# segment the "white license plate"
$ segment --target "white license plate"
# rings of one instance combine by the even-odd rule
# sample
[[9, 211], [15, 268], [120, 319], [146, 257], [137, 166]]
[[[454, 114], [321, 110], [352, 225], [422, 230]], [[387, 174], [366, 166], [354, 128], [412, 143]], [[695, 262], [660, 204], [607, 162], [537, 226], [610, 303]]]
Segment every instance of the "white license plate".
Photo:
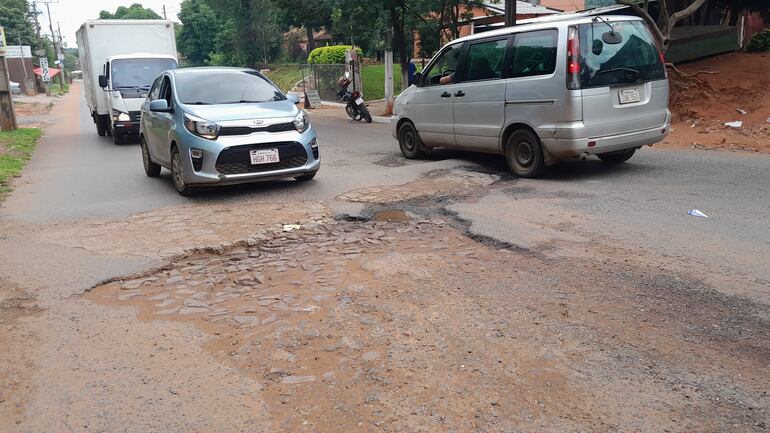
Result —
[[251, 164], [253, 165], [275, 163], [280, 162], [279, 154], [278, 149], [262, 149], [260, 150], [251, 150], [250, 153]]
[[619, 99], [620, 104], [625, 104], [639, 102], [640, 100], [640, 94], [638, 89], [628, 89], [624, 90], [620, 90], [618, 93]]
[[360, 97], [356, 99], [355, 102], [358, 105], [362, 105], [364, 102], [364, 100]]

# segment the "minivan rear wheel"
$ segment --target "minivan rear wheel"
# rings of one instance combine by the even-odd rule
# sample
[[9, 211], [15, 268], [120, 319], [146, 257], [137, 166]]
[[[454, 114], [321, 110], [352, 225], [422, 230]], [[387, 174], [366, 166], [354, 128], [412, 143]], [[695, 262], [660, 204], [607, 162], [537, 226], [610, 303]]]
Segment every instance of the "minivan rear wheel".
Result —
[[532, 178], [537, 177], [542, 171], [544, 167], [544, 163], [542, 146], [537, 136], [529, 130], [523, 129], [514, 132], [508, 139], [505, 150], [506, 159], [510, 169], [517, 177]]
[[414, 126], [411, 122], [405, 122], [398, 128], [398, 136], [399, 146], [402, 153], [407, 159], [417, 159], [425, 156], [426, 154], [425, 148]]
[[618, 164], [625, 162], [633, 156], [636, 150], [635, 148], [625, 150], [621, 151], [602, 154], [598, 154], [597, 157], [605, 163]]

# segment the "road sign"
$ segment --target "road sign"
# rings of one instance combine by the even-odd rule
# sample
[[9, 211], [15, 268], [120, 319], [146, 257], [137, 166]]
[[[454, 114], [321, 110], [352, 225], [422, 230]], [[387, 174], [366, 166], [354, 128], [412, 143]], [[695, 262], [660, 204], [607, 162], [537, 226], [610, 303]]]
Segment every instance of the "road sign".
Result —
[[5, 56], [6, 54], [6, 37], [5, 32], [3, 27], [0, 27], [0, 56]]
[[42, 81], [45, 82], [50, 82], [51, 78], [49, 73], [49, 69], [48, 60], [46, 57], [41, 57], [39, 60], [42, 76]]

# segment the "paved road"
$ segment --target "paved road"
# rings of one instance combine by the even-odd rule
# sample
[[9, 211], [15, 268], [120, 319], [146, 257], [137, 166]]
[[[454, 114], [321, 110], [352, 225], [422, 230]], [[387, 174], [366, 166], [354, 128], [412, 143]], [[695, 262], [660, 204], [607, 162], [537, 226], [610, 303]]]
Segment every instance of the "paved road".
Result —
[[[262, 219], [276, 225], [286, 217], [303, 218], [301, 206], [318, 215], [321, 200], [335, 213], [368, 213], [367, 205], [336, 199], [340, 194], [366, 187], [406, 185], [389, 190], [405, 192], [431, 181], [435, 199], [408, 199], [392, 205], [431, 217], [445, 218], [494, 245], [517, 247], [531, 252], [546, 271], [521, 284], [539, 283], [534, 292], [550, 284], [551, 274], [568, 275], [558, 258], [570, 256], [569, 263], [605, 263], [629, 261], [639, 269], [663, 269], [660, 274], [705, 281], [705, 286], [662, 285], [676, 300], [694, 294], [690, 286], [769, 304], [770, 210], [770, 157], [729, 153], [645, 149], [623, 166], [610, 166], [597, 161], [576, 161], [551, 168], [541, 180], [511, 180], [501, 157], [448, 150], [436, 151], [425, 161], [407, 161], [401, 158], [386, 126], [354, 123], [323, 110], [311, 115], [321, 138], [322, 170], [314, 182], [283, 181], [216, 189], [186, 199], [176, 194], [167, 175], [151, 180], [143, 174], [138, 145], [116, 145], [96, 135], [80, 95], [69, 95], [54, 109], [45, 135], [15, 190], [0, 209], [0, 298], [32, 299], [43, 310], [11, 310], [0, 322], [14, 324], [8, 333], [0, 326], [0, 344], [13, 349], [0, 353], [0, 385], [13, 387], [0, 398], [0, 430], [18, 420], [30, 431], [78, 430], [84, 421], [97, 430], [111, 431], [133, 425], [135, 430], [188, 431], [216, 424], [216, 431], [256, 431], [270, 417], [256, 400], [261, 385], [226, 365], [193, 342], [205, 340], [199, 329], [176, 322], [141, 320], [134, 310], [98, 305], [77, 295], [102, 279], [142, 271], [175, 252], [164, 248], [168, 239], [185, 249], [193, 239], [222, 236], [232, 241], [251, 235]], [[444, 172], [489, 173], [502, 179], [494, 184], [480, 182], [476, 192], [453, 195], [451, 188], [441, 191]], [[741, 314], [755, 311], [725, 297], [715, 297]], [[711, 217], [705, 220], [685, 215], [691, 208], [699, 208]], [[185, 220], [178, 215], [195, 211], [199, 221]], [[722, 308], [709, 297], [704, 310]], [[231, 232], [216, 232], [212, 228], [232, 224]], [[616, 276], [605, 264], [598, 276]], [[504, 294], [508, 281], [503, 278], [496, 295]], [[637, 302], [635, 291], [622, 301]], [[645, 290], [631, 281], [628, 290]], [[10, 305], [0, 301], [0, 315]], [[588, 298], [585, 307], [592, 307], [597, 300]], [[711, 360], [715, 369], [722, 370], [722, 363]], [[477, 326], [477, 315], [467, 319]]]
[[[580, 228], [659, 253], [724, 267], [732, 273], [749, 275], [770, 282], [770, 270], [766, 265], [770, 252], [769, 215], [770, 195], [765, 187], [770, 184], [770, 156], [719, 152], [643, 149], [627, 164], [612, 167], [596, 160], [570, 162], [551, 168], [541, 180], [518, 180], [515, 188], [506, 192], [497, 191], [472, 206], [457, 205], [454, 210], [473, 222], [473, 230], [514, 243], [527, 243], [528, 234], [519, 223], [522, 214], [529, 215], [531, 222], [547, 222], [550, 214], [540, 215], [536, 209], [522, 208], [535, 199], [550, 198], [551, 212], [577, 212], [591, 217]], [[502, 158], [449, 150], [437, 151], [426, 161], [407, 161], [401, 158], [387, 125], [353, 123], [324, 110], [311, 115], [321, 138], [322, 169], [316, 181], [304, 184], [291, 180], [215, 189], [189, 199], [180, 197], [173, 191], [167, 172], [157, 180], [144, 177], [137, 144], [114, 146], [108, 138], [97, 136], [82, 98], [70, 96], [54, 111], [53, 128], [49, 128], [15, 193], [7, 201], [0, 213], [5, 220], [33, 222], [79, 218], [120, 218], [139, 212], [182, 203], [237, 203], [246, 201], [325, 200], [339, 213], [357, 213], [361, 206], [334, 200], [339, 193], [358, 187], [405, 183], [435, 169], [466, 166], [503, 175], [507, 172]], [[687, 210], [698, 208], [711, 217], [706, 221], [686, 215]]]

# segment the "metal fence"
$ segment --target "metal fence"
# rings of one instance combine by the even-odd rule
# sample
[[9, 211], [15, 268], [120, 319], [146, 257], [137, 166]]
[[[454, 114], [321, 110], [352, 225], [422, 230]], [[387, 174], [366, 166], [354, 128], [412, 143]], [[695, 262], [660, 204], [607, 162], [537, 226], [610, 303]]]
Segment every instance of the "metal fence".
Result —
[[354, 82], [349, 86], [349, 90], [362, 89], [360, 74], [352, 64], [306, 64], [300, 66], [303, 78], [301, 84], [303, 90], [317, 90], [322, 100], [327, 101], [338, 101], [337, 93], [340, 89], [337, 81], [347, 72], [351, 72], [351, 78]]

